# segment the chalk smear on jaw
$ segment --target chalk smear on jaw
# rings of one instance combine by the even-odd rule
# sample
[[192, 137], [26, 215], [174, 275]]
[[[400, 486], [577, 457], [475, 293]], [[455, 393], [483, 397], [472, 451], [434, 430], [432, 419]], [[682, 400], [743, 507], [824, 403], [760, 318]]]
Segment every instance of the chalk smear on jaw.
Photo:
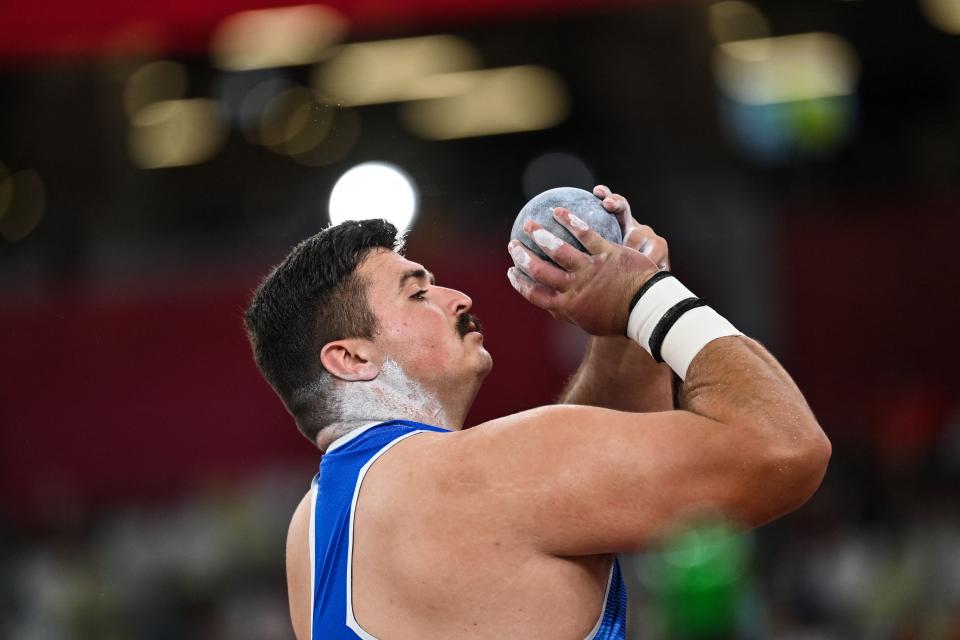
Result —
[[374, 421], [384, 421], [400, 418], [412, 419], [437, 426], [446, 426], [447, 418], [441, 404], [435, 395], [426, 390], [420, 383], [409, 377], [395, 361], [388, 359], [383, 362], [379, 375], [372, 380], [351, 382], [342, 386], [338, 415], [342, 417], [340, 424], [359, 423]]

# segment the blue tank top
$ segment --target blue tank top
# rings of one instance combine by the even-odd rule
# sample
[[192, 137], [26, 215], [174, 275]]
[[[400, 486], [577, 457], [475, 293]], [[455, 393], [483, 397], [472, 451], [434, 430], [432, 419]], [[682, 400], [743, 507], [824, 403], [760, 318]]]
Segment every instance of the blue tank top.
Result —
[[[378, 640], [357, 624], [353, 613], [350, 568], [353, 549], [353, 518], [360, 486], [367, 471], [379, 457], [400, 441], [421, 432], [449, 432], [445, 429], [411, 421], [395, 420], [361, 427], [331, 443], [322, 458], [319, 470], [311, 485], [310, 554], [313, 595], [311, 617], [312, 623], [310, 640]], [[618, 559], [614, 559], [601, 614], [587, 640], [621, 640], [625, 639], [627, 599]]]

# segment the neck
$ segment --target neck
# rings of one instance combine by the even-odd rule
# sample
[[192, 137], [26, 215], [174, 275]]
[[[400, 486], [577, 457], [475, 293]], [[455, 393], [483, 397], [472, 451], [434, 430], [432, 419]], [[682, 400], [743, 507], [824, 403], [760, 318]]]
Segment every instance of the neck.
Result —
[[368, 381], [341, 382], [337, 391], [339, 398], [338, 420], [324, 428], [318, 439], [318, 446], [324, 450], [335, 439], [365, 424], [396, 419], [405, 419], [455, 430], [461, 430], [466, 411], [462, 409], [457, 410], [442, 401], [439, 396], [408, 376], [397, 363], [391, 360], [385, 360], [377, 377]]

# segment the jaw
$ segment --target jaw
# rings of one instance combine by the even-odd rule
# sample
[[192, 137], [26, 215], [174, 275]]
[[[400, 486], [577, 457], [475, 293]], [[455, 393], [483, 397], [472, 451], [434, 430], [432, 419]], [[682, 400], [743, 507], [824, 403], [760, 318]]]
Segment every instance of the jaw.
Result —
[[463, 424], [484, 381], [492, 369], [493, 361], [489, 353], [481, 347], [483, 354], [478, 354], [478, 358], [468, 374], [456, 384], [451, 386], [451, 393], [452, 399], [448, 404], [456, 409], [451, 409], [451, 415], [458, 414], [456, 429], [468, 428]]
[[[408, 342], [380, 342], [381, 372], [367, 387], [354, 389], [365, 399], [359, 404], [391, 418], [401, 417], [456, 430], [460, 429], [482, 383], [492, 368], [492, 357], [483, 345], [483, 336], [478, 333], [470, 333], [465, 336], [451, 336], [456, 343], [444, 341], [440, 344], [426, 345], [419, 349], [411, 349]], [[375, 402], [368, 399], [375, 394]]]
[[399, 418], [440, 425], [448, 421], [446, 409], [436, 393], [404, 372], [403, 368], [394, 360], [387, 358], [382, 362], [378, 375], [371, 380], [344, 382], [339, 399], [340, 403], [337, 413], [343, 422], [358, 422], [387, 420]]

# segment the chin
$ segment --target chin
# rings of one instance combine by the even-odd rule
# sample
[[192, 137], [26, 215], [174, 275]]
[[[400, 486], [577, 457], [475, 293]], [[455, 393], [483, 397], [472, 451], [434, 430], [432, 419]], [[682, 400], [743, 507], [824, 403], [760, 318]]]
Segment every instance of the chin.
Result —
[[474, 387], [474, 393], [476, 393], [483, 381], [491, 371], [493, 364], [492, 358], [486, 350], [482, 349], [477, 353], [469, 355], [465, 362], [462, 362], [457, 372], [450, 378], [459, 380], [458, 384], [463, 388]]
[[482, 379], [486, 377], [492, 369], [493, 363], [492, 357], [488, 351], [481, 346], [480, 349], [480, 361], [477, 367], [477, 374]]

